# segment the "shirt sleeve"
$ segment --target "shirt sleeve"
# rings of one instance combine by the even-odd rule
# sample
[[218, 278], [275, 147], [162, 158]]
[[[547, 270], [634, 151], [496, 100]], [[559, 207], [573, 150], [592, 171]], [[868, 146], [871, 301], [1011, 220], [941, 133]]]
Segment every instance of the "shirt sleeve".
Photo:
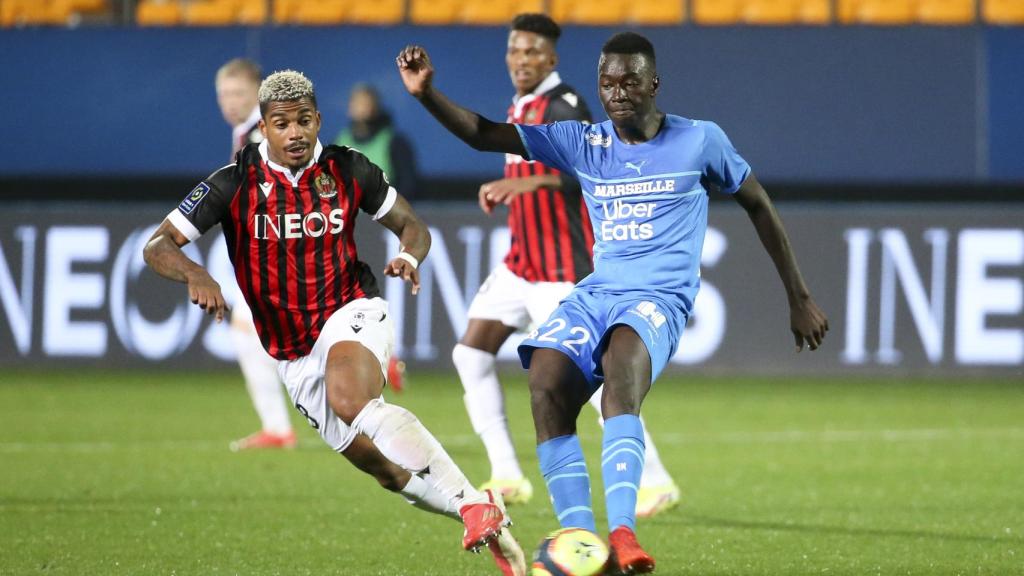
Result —
[[575, 164], [581, 150], [586, 125], [577, 121], [563, 121], [542, 125], [527, 125], [515, 124], [527, 153], [527, 159], [538, 161], [546, 165], [571, 174], [575, 173]]
[[718, 125], [713, 122], [706, 121], [701, 123], [705, 126], [705, 139], [703, 152], [705, 175], [725, 193], [732, 194], [736, 192], [750, 173], [751, 169], [748, 163], [742, 158], [724, 132]]
[[371, 214], [374, 220], [378, 220], [386, 215], [394, 205], [397, 199], [397, 191], [390, 184], [384, 172], [361, 153], [351, 150], [354, 155], [353, 164], [353, 177], [359, 183], [362, 193], [359, 205], [360, 209], [366, 213]]
[[235, 164], [231, 164], [217, 171], [201, 182], [181, 201], [177, 208], [168, 214], [167, 219], [190, 241], [194, 241], [215, 225], [229, 219], [230, 205], [238, 187]]

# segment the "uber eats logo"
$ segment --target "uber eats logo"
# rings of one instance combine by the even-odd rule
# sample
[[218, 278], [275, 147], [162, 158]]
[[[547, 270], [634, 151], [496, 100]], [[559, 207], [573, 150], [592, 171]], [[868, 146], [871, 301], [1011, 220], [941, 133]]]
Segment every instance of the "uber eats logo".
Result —
[[654, 236], [654, 225], [648, 222], [639, 223], [636, 219], [648, 219], [653, 217], [657, 204], [652, 202], [628, 203], [620, 199], [616, 199], [609, 202], [602, 202], [601, 209], [603, 219], [600, 226], [600, 236], [602, 241], [641, 240], [647, 240]]

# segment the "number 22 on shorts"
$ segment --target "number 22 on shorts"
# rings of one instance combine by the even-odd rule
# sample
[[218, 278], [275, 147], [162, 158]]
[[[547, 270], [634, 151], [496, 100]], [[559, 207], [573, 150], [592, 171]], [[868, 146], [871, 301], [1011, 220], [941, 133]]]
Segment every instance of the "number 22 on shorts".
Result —
[[539, 330], [535, 339], [540, 342], [557, 342], [578, 357], [581, 353], [578, 347], [590, 341], [591, 336], [589, 331], [585, 328], [578, 326], [571, 327], [567, 332], [568, 338], [562, 338], [555, 335], [561, 332], [566, 328], [567, 324], [566, 320], [562, 318], [555, 318], [549, 322]]

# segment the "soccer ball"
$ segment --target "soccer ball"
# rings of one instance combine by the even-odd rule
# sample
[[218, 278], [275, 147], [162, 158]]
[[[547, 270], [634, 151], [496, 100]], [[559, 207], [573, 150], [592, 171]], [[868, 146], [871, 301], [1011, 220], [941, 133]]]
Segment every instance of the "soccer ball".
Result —
[[606, 545], [597, 534], [581, 528], [564, 528], [551, 533], [541, 542], [534, 555], [531, 571], [531, 576], [594, 576], [602, 573], [609, 556], [609, 551]]

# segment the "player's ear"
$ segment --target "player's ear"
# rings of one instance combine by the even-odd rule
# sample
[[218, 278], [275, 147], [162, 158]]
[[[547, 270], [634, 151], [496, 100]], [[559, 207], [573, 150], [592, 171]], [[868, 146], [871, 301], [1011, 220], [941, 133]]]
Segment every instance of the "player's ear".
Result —
[[262, 134], [264, 139], [267, 139], [268, 135], [267, 134], [267, 129], [266, 124], [263, 118], [261, 117], [258, 123], [259, 128], [261, 133]]
[[557, 52], [552, 51], [550, 57], [550, 64], [552, 69], [558, 68], [557, 67], [559, 60]]
[[660, 86], [660, 77], [657, 75], [655, 75], [652, 80], [652, 84], [651, 97], [656, 96]]

